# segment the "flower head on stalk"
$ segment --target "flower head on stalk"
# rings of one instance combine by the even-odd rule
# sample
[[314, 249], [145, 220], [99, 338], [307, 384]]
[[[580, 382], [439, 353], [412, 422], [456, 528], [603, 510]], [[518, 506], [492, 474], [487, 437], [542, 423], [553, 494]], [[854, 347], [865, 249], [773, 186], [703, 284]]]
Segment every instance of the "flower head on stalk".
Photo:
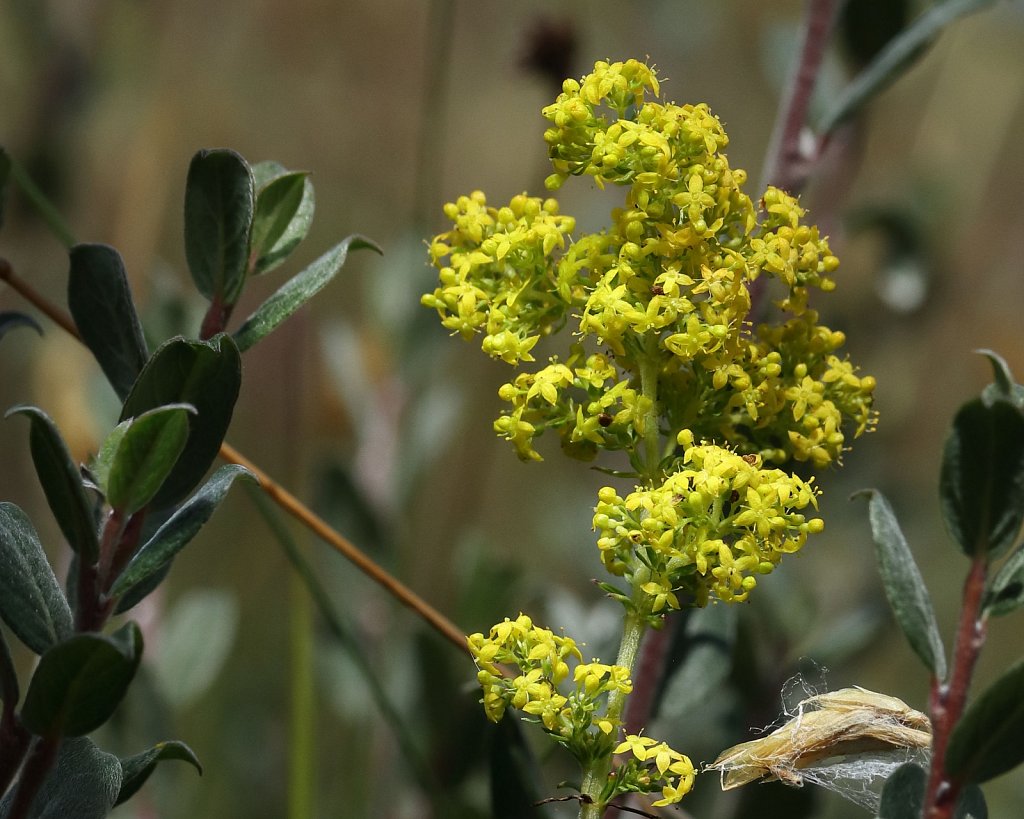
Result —
[[660, 789], [662, 798], [652, 803], [652, 807], [663, 807], [678, 802], [692, 789], [695, 777], [695, 769], [689, 758], [669, 747], [666, 743], [641, 735], [628, 735], [614, 750], [613, 754], [625, 756], [619, 766], [609, 778], [606, 801], [621, 793], [651, 793]]
[[[556, 201], [520, 194], [503, 206], [490, 206], [481, 191], [459, 198], [444, 209], [453, 227], [430, 242], [430, 257], [439, 272], [439, 286], [421, 301], [438, 312], [444, 326], [468, 339], [481, 332], [484, 352], [518, 367], [532, 362], [539, 339], [570, 325], [576, 336], [568, 351], [514, 377], [498, 391], [508, 406], [494, 426], [524, 460], [540, 460], [534, 441], [550, 428], [570, 455], [590, 459], [601, 449], [634, 454], [652, 408], [644, 405], [640, 373], [645, 362], [656, 364], [659, 430], [672, 436], [684, 429], [778, 465], [793, 458], [821, 467], [838, 461], [850, 438], [872, 428], [874, 378], [859, 376], [855, 367], [837, 353], [846, 338], [822, 325], [808, 303], [811, 290], [832, 291], [838, 261], [794, 197], [770, 187], [756, 205], [743, 190], [747, 174], [728, 165], [726, 131], [706, 106], [658, 103], [659, 85], [654, 69], [635, 60], [599, 64], [582, 81], [567, 80], [557, 100], [543, 111], [550, 124], [544, 136], [554, 169], [547, 186], [557, 188], [572, 175], [624, 188], [625, 196], [604, 230], [572, 238], [575, 220], [560, 213]], [[754, 321], [750, 286], [760, 277], [775, 281], [777, 314], [772, 320]]]
[[[468, 637], [468, 644], [478, 668], [477, 677], [483, 691], [483, 703], [487, 717], [498, 723], [509, 707], [523, 712], [527, 718], [540, 723], [543, 729], [584, 763], [610, 751], [620, 721], [606, 714], [607, 695], [612, 692], [627, 693], [633, 689], [628, 669], [595, 661], [584, 663], [575, 642], [570, 638], [536, 626], [527, 615], [521, 614], [514, 620], [507, 619], [492, 627], [486, 637], [479, 632]], [[570, 675], [570, 661], [576, 661]]]
[[714, 445], [692, 445], [692, 434], [685, 430], [679, 437], [680, 444], [690, 444], [681, 459], [680, 468], [654, 488], [639, 487], [623, 499], [611, 486], [600, 490], [594, 518], [602, 560], [608, 572], [627, 579], [633, 594], [612, 591], [614, 596], [652, 619], [685, 604], [703, 606], [712, 598], [727, 602], [743, 602], [756, 585], [756, 576], [771, 572], [785, 554], [796, 552], [803, 546], [808, 535], [823, 530], [823, 521], [805, 516], [802, 510], [817, 506], [814, 483], [776, 469], [763, 468], [759, 456], [739, 454]]

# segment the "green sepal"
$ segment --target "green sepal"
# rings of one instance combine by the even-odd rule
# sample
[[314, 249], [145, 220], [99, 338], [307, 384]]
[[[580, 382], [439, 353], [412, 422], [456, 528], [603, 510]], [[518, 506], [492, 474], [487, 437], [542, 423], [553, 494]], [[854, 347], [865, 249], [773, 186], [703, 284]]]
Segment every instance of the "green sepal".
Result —
[[183, 452], [151, 504], [156, 508], [168, 508], [178, 503], [198, 485], [216, 457], [229, 425], [241, 383], [241, 364], [239, 352], [233, 341], [224, 334], [218, 334], [208, 341], [185, 340], [182, 336], [168, 340], [155, 352], [138, 378], [124, 405], [120, 420], [136, 417], [151, 409], [173, 404], [190, 404], [198, 414], [189, 417], [189, 436]]
[[12, 503], [0, 502], [0, 617], [23, 643], [37, 654], [42, 654], [74, 631], [71, 611], [44, 552], [32, 523], [21, 509]]
[[196, 755], [189, 746], [179, 740], [158, 743], [151, 748], [134, 756], [119, 759], [123, 774], [120, 789], [114, 804], [120, 805], [136, 793], [148, 779], [160, 761], [177, 760], [188, 762], [202, 775], [202, 767]]
[[189, 436], [189, 418], [197, 413], [190, 404], [172, 404], [145, 412], [129, 421], [109, 464], [106, 486], [107, 503], [127, 517], [147, 505], [157, 493], [181, 456]]
[[147, 361], [149, 354], [130, 290], [122, 258], [115, 248], [101, 244], [78, 244], [69, 252], [70, 266], [67, 289], [69, 308], [83, 342], [92, 353], [119, 398], [123, 400]]
[[30, 447], [33, 463], [49, 507], [70, 547], [90, 565], [95, 564], [99, 550], [96, 520], [93, 505], [86, 491], [80, 471], [75, 464], [57, 427], [45, 412], [34, 406], [18, 406], [9, 410], [5, 417], [20, 414], [28, 416], [30, 423]]
[[381, 253], [380, 249], [373, 241], [358, 235], [353, 235], [345, 239], [283, 285], [252, 313], [234, 334], [234, 338], [240, 350], [244, 352], [270, 333], [331, 281], [344, 264], [349, 250], [369, 248]]
[[136, 553], [112, 586], [110, 593], [112, 597], [120, 597], [158, 571], [186, 545], [209, 519], [226, 494], [235, 479], [243, 476], [252, 480], [256, 480], [245, 468], [233, 463], [219, 468], [205, 484], [168, 519]]
[[631, 610], [633, 606], [632, 600], [630, 596], [613, 585], [602, 581], [595, 581], [595, 584], [611, 598], [618, 601]]
[[20, 327], [31, 327], [41, 336], [44, 334], [42, 328], [35, 319], [28, 315], [14, 311], [0, 311], [0, 340], [8, 332], [13, 329]]
[[261, 163], [253, 168], [257, 186], [256, 204], [250, 243], [250, 269], [253, 275], [270, 271], [282, 263], [308, 234], [315, 208], [314, 189], [307, 172], [288, 172], [275, 163]]
[[896, 769], [887, 779], [882, 790], [878, 813], [879, 819], [920, 819], [923, 810], [926, 784], [928, 775], [922, 767], [912, 762], [907, 762]]
[[986, 406], [990, 406], [997, 401], [1004, 400], [1011, 402], [1019, 409], [1024, 409], [1024, 387], [1016, 382], [1008, 364], [1003, 357], [991, 350], [985, 349], [980, 349], [975, 351], [989, 359], [993, 370], [994, 382], [983, 389], [981, 397]]
[[986, 616], [1002, 616], [1024, 606], [1024, 547], [1019, 547], [1006, 561], [988, 583], [982, 610]]
[[[101, 750], [87, 737], [66, 739], [62, 742], [53, 767], [41, 787], [25, 819], [64, 819], [69, 816], [78, 819], [104, 819], [113, 808], [122, 780], [121, 765], [117, 757]], [[7, 816], [15, 789], [11, 789], [0, 803], [0, 817]]]
[[940, 505], [948, 531], [967, 555], [994, 559], [1011, 547], [1018, 536], [1024, 516], [1024, 414], [1008, 401], [997, 401], [988, 406], [979, 397], [962, 406], [956, 416], [946, 441], [940, 477]]
[[190, 164], [186, 184], [184, 228], [186, 257], [191, 274], [199, 292], [211, 301], [217, 300], [226, 305], [233, 305], [243, 289], [248, 266], [249, 241], [255, 205], [255, 190], [253, 174], [248, 164], [238, 153], [227, 149], [197, 151]]
[[950, 776], [966, 782], [981, 784], [1024, 763], [1024, 742], [1020, 741], [1024, 733], [1024, 658], [1009, 668], [974, 701], [967, 708], [951, 734], [945, 760], [946, 771]]
[[42, 656], [29, 685], [21, 713], [23, 722], [30, 731], [41, 736], [80, 736], [90, 733], [108, 720], [123, 698], [135, 674], [142, 655], [142, 634], [137, 624], [130, 622], [110, 636], [91, 633], [75, 635], [51, 648]]
[[869, 516], [878, 565], [884, 589], [896, 621], [916, 653], [937, 680], [944, 680], [946, 675], [946, 662], [943, 644], [928, 591], [895, 515], [886, 498], [877, 490], [868, 489], [857, 492], [854, 497], [867, 496], [869, 505]]

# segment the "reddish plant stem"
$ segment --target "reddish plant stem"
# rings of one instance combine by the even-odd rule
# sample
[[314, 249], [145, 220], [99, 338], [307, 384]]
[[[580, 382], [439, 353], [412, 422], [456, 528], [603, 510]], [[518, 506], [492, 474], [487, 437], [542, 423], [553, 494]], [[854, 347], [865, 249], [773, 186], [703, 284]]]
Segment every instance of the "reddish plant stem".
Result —
[[29, 747], [31, 736], [21, 723], [15, 711], [16, 698], [10, 696], [10, 692], [5, 692], [2, 715], [0, 715], [0, 794], [4, 793], [15, 775]]
[[29, 754], [24, 766], [10, 807], [5, 819], [24, 819], [29, 816], [32, 805], [56, 758], [61, 742], [60, 736], [38, 738]]
[[103, 593], [108, 592], [138, 548], [142, 527], [146, 517], [147, 509], [143, 508], [129, 518], [112, 557], [109, 571], [102, 588]]
[[804, 37], [798, 62], [776, 122], [763, 169], [762, 190], [770, 183], [795, 195], [805, 185], [815, 156], [808, 156], [801, 148], [801, 135], [806, 122], [811, 98], [820, 69], [835, 16], [841, 0], [808, 0]]
[[234, 305], [224, 303], [218, 294], [211, 302], [202, 322], [200, 332], [200, 340], [207, 340], [225, 329], [232, 313]]
[[121, 509], [115, 508], [110, 511], [104, 524], [100, 545], [98, 572], [98, 582], [95, 592], [97, 599], [102, 591], [110, 587], [113, 564], [123, 538], [128, 523]]
[[[112, 583], [113, 566], [124, 538], [126, 527], [131, 521], [126, 522], [120, 510], [114, 509], [109, 514], [104, 524], [100, 542], [100, 551], [97, 565], [89, 565], [83, 562], [79, 564], [77, 613], [76, 620], [76, 631], [81, 632], [99, 631], [109, 616], [112, 608], [112, 601], [106, 599], [104, 592]], [[138, 530], [134, 537], [138, 538]]]
[[50, 302], [22, 278], [15, 273], [6, 259], [0, 258], [0, 281], [5, 281], [17, 292], [50, 319], [77, 340], [81, 341], [81, 337], [73, 320], [68, 314]]
[[982, 552], [973, 559], [964, 587], [962, 608], [957, 633], [952, 667], [947, 684], [934, 678], [930, 699], [930, 713], [933, 731], [931, 768], [926, 793], [924, 815], [927, 819], [951, 819], [963, 783], [947, 777], [945, 770], [945, 759], [951, 733], [963, 713], [973, 672], [986, 637], [986, 621], [981, 615], [988, 561], [986, 553]]

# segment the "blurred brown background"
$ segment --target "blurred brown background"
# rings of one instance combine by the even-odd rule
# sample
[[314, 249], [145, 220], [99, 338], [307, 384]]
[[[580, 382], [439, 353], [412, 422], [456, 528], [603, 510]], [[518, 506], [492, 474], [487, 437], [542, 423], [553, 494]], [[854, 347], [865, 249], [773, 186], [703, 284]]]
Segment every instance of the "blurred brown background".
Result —
[[[0, 6], [0, 144], [28, 166], [81, 241], [110, 243], [122, 252], [147, 329], [157, 342], [175, 330], [195, 332], [202, 307], [190, 292], [181, 239], [184, 178], [197, 148], [231, 146], [253, 162], [269, 158], [313, 174], [318, 210], [311, 234], [287, 266], [250, 285], [238, 317], [344, 235], [359, 231], [380, 243], [385, 256], [358, 253], [312, 307], [247, 355], [244, 385], [229, 440], [301, 496], [311, 499], [359, 543], [469, 632], [525, 608], [549, 624], [593, 635], [595, 652], [615, 613], [588, 582], [600, 570], [589, 525], [594, 489], [607, 479], [547, 448], [545, 464], [524, 466], [489, 430], [508, 368], [447, 337], [417, 299], [432, 283], [422, 241], [442, 228], [441, 204], [478, 187], [495, 203], [523, 190], [541, 195], [546, 162], [539, 111], [558, 90], [537, 62], [580, 76], [597, 59], [649, 58], [660, 70], [664, 98], [708, 103], [728, 128], [730, 161], [757, 179], [798, 32], [803, 3], [685, 2], [373, 2], [142, 0], [8, 0]], [[845, 500], [854, 489], [874, 485], [892, 498], [950, 634], [964, 568], [937, 519], [936, 478], [944, 432], [956, 408], [988, 382], [988, 364], [971, 350], [995, 348], [1023, 376], [1024, 190], [1024, 5], [1006, 2], [957, 24], [838, 140], [804, 199], [843, 262], [835, 295], [820, 304], [827, 324], [847, 331], [850, 356], [878, 379], [879, 432], [859, 441], [843, 469], [821, 476], [826, 535], [769, 579], [747, 608], [786, 632], [787, 662], [827, 646], [837, 628], [856, 645], [831, 665], [829, 685], [859, 684], [925, 706], [926, 676], [886, 618], [863, 506]], [[170, 764], [118, 816], [284, 816], [287, 808], [289, 594], [287, 561], [239, 491], [180, 558], [160, 600], [140, 614], [160, 620], [195, 588], [216, 590], [223, 614], [223, 660], [184, 702], [158, 690], [128, 705], [151, 716], [159, 736], [136, 725], [108, 741], [124, 754], [173, 735], [190, 743], [207, 767], [203, 780]], [[458, 751], [480, 747], [470, 665], [323, 546], [296, 531], [444, 786], [486, 816], [486, 779]], [[317, 816], [422, 816], [426, 806], [346, 654], [325, 639], [317, 654]], [[79, 457], [87, 457], [117, 416], [113, 397], [87, 355], [48, 323], [45, 339], [19, 330], [0, 345], [0, 404], [36, 403], [55, 417]], [[67, 255], [20, 195], [8, 203], [0, 253], [50, 298], [62, 304]], [[31, 470], [23, 422], [0, 423], [0, 497], [26, 507], [55, 556], [60, 542]], [[983, 684], [1022, 652], [1018, 621], [994, 621], [975, 685]], [[599, 227], [615, 200], [574, 179], [559, 197], [585, 230]], [[849, 76], [851, 59], [835, 48], [822, 75], [815, 112], [821, 114]], [[991, 784], [992, 816], [1010, 816], [1024, 800], [1024, 777], [1018, 772]], [[816, 817], [865, 815], [829, 794], [818, 801]], [[0, 289], [0, 309], [26, 309], [13, 292]], [[149, 637], [154, 663], [161, 654], [160, 628]], [[726, 802], [697, 816], [733, 816]], [[709, 775], [697, 789], [717, 789]]]

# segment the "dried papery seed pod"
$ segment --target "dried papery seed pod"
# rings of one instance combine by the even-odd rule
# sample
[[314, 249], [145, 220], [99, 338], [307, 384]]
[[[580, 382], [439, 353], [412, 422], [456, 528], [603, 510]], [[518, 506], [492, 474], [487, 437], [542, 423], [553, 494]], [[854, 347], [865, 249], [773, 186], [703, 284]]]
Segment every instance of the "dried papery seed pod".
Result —
[[856, 687], [809, 696], [799, 704], [796, 715], [766, 736], [728, 748], [707, 768], [721, 772], [723, 790], [735, 788], [757, 780], [778, 780], [794, 786], [803, 785], [802, 770], [828, 759], [889, 752], [920, 751], [931, 747], [931, 729], [927, 716], [913, 709], [897, 698]]

